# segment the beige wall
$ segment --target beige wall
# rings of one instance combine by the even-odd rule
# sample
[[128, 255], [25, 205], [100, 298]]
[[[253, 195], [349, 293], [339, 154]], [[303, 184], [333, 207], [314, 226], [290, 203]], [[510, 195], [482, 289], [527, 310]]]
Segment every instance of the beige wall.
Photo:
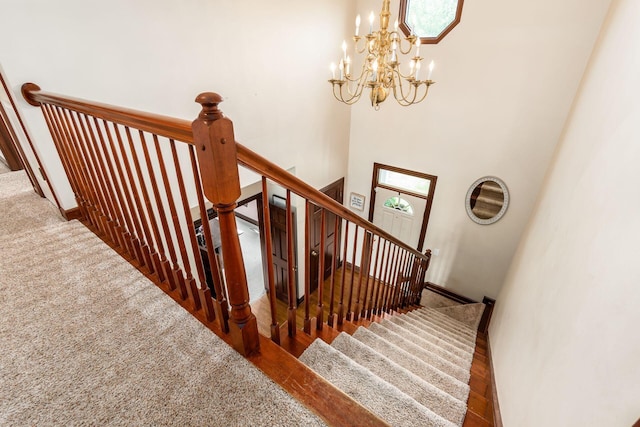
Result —
[[638, 195], [640, 147], [640, 80], [640, 3], [634, 0], [615, 0], [593, 56], [539, 201], [498, 300], [491, 327], [490, 336], [501, 409], [505, 426], [630, 426], [640, 417], [640, 333], [640, 270], [637, 263], [640, 258], [640, 199]]
[[[33, 81], [46, 90], [193, 120], [199, 111], [194, 96], [203, 91], [217, 91], [226, 98], [221, 108], [234, 122], [237, 140], [284, 167], [297, 167], [300, 177], [320, 187], [346, 174], [349, 131], [349, 108], [334, 102], [327, 82], [328, 64], [339, 48], [354, 2], [342, 0], [304, 2], [289, 0], [264, 1], [198, 0], [115, 0], [106, 2], [94, 0], [10, 0], [3, 2], [0, 17], [0, 60], [13, 89], [18, 92], [22, 82]], [[23, 102], [21, 106], [45, 164], [66, 208], [72, 207], [74, 202], [40, 112]]]
[[[437, 63], [432, 77], [437, 83], [432, 88], [426, 102], [416, 106], [402, 108], [389, 99], [376, 113], [364, 99], [352, 109], [348, 183], [346, 192], [369, 195], [373, 162], [378, 162], [437, 175], [438, 181], [425, 247], [440, 249], [440, 256], [433, 258], [427, 279], [473, 298], [496, 297], [539, 190], [544, 175], [610, 0], [579, 1], [573, 0], [557, 1], [489, 0], [480, 2], [465, 2], [461, 23], [438, 46], [423, 46], [420, 54]], [[484, 175], [494, 175], [503, 179], [510, 190], [512, 202], [503, 219], [493, 225], [483, 226], [473, 223], [465, 213], [464, 198], [470, 184]], [[360, 0], [357, 7], [363, 16], [379, 8], [379, 1]], [[392, 2], [393, 14], [397, 9], [397, 2]]]

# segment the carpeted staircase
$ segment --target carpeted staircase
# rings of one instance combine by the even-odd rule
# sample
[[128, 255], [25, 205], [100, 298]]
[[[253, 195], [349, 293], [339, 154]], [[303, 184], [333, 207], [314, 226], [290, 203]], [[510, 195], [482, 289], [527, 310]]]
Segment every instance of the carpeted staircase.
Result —
[[[436, 308], [423, 308], [388, 318], [379, 323], [372, 323], [368, 328], [360, 327], [352, 335], [342, 332], [329, 344], [319, 339], [315, 340], [300, 357], [301, 361], [362, 405], [393, 426], [462, 426], [466, 415], [471, 365], [475, 346], [476, 331], [479, 309], [475, 304]], [[450, 313], [465, 320], [457, 320], [442, 311]]]

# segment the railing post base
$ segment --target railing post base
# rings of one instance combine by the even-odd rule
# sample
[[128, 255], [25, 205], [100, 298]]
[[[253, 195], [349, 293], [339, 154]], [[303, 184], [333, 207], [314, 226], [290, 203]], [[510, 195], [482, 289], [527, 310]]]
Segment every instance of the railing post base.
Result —
[[233, 321], [229, 322], [229, 330], [232, 340], [233, 348], [238, 352], [244, 356], [248, 356], [259, 351], [259, 340], [254, 339], [258, 336], [257, 320], [252, 313], [246, 322], [242, 323], [237, 323]]

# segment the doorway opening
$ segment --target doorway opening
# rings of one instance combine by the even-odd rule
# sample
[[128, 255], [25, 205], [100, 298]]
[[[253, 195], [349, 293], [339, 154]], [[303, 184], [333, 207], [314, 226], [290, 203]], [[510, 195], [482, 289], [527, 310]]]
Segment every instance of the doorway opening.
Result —
[[374, 162], [369, 214], [368, 220], [410, 246], [415, 248], [419, 251], [423, 250], [426, 233], [437, 180], [437, 176]]

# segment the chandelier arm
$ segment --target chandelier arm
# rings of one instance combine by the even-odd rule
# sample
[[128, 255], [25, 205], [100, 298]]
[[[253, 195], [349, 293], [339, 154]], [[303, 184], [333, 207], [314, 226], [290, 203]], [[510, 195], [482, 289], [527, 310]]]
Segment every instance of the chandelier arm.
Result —
[[[398, 98], [396, 89], [396, 85], [394, 85], [394, 97], [395, 97], [397, 101], [401, 103], [401, 101], [408, 103], [409, 103], [407, 96], [411, 95], [412, 80], [410, 80], [406, 78], [402, 78], [402, 79], [398, 79], [397, 84], [400, 94], [400, 98]], [[409, 92], [405, 95], [404, 91], [404, 87], [403, 80], [407, 81], [409, 86], [408, 91]]]

